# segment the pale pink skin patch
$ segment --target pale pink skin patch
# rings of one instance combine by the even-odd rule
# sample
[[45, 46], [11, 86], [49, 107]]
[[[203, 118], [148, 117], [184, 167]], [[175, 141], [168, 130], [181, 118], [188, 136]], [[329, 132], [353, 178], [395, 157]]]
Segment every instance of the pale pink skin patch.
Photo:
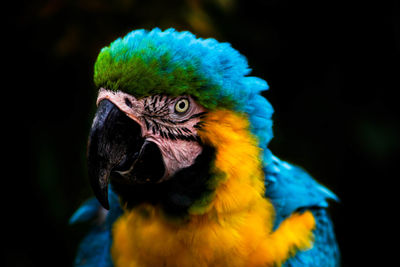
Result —
[[[121, 91], [113, 91], [102, 88], [98, 92], [97, 106], [101, 100], [107, 99], [114, 104], [130, 118], [136, 122], [141, 126], [141, 135], [147, 140], [157, 144], [162, 154], [166, 171], [161, 181], [166, 180], [173, 175], [180, 169], [191, 166], [197, 157], [202, 151], [201, 145], [196, 141], [183, 140], [178, 138], [174, 139], [166, 137], [166, 134], [171, 133], [172, 135], [184, 137], [197, 136], [197, 130], [194, 126], [200, 122], [200, 116], [196, 115], [206, 112], [206, 109], [198, 104], [189, 96], [173, 97], [158, 95], [137, 99], [131, 95]], [[175, 111], [176, 102], [184, 98], [189, 101], [189, 107], [186, 112], [180, 113]]]

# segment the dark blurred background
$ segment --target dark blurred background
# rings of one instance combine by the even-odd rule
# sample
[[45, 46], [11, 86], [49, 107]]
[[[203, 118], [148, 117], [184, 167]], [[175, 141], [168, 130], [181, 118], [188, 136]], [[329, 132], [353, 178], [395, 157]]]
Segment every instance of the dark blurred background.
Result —
[[211, 37], [228, 42], [246, 56], [255, 76], [261, 77], [268, 81], [270, 89], [265, 95], [275, 107], [274, 122], [275, 137], [269, 146], [278, 157], [302, 166], [340, 197], [341, 203], [332, 203], [330, 208], [343, 258], [343, 266], [384, 265], [390, 245], [375, 237], [384, 237], [383, 228], [388, 228], [394, 209], [387, 213], [383, 208], [396, 201], [396, 195], [389, 182], [398, 178], [398, 173], [392, 171], [397, 164], [400, 128], [397, 119], [399, 80], [399, 3], [395, 1], [366, 2], [334, 1], [256, 0], [250, 1], [228, 0], [145, 1], [133, 0], [45, 0], [15, 2], [13, 8], [3, 9], [7, 19], [3, 33], [3, 48], [2, 121], [4, 166], [2, 175], [4, 237], [6, 266], [70, 266], [83, 231], [68, 225], [68, 219], [83, 201], [92, 195], [87, 179], [85, 157], [87, 137], [95, 109], [96, 90], [92, 81], [94, 63], [99, 50], [115, 39], [134, 29], [159, 27], [163, 29], [173, 27], [179, 30], [188, 30], [200, 37]]

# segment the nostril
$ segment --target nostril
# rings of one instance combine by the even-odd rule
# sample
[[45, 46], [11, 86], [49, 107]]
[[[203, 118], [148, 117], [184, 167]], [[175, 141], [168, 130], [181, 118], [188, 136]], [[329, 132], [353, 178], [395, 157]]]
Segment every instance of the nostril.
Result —
[[125, 104], [130, 108], [132, 108], [132, 104], [130, 100], [127, 98], [125, 98]]

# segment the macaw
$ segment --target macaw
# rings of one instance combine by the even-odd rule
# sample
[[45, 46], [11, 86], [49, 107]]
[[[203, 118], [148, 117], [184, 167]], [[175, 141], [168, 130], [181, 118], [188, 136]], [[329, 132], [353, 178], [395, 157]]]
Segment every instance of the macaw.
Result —
[[272, 136], [272, 105], [260, 94], [269, 87], [263, 79], [251, 76], [246, 58], [228, 44], [211, 39], [198, 38], [190, 32], [179, 32], [171, 28], [164, 31], [157, 28], [152, 30], [134, 30], [101, 50], [94, 66], [94, 83], [98, 89], [97, 110], [90, 131], [87, 151], [88, 177], [96, 198], [90, 199], [81, 206], [70, 219], [70, 223], [91, 222], [93, 227], [80, 243], [75, 262], [76, 266], [285, 266], [338, 266], [340, 255], [332, 223], [327, 210], [329, 200], [338, 200], [336, 195], [313, 179], [305, 170], [281, 160], [267, 148]]

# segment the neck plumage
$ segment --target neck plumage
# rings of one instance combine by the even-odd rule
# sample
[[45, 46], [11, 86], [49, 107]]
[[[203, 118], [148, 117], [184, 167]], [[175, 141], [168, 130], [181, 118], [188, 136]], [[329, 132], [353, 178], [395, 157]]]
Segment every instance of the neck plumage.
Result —
[[226, 110], [221, 110], [210, 113], [205, 119], [204, 126], [199, 133], [204, 143], [216, 148], [215, 161], [211, 171], [213, 177], [211, 181], [215, 189], [213, 196], [208, 203], [205, 201], [201, 201], [193, 206], [190, 211], [194, 214], [201, 214], [206, 211], [218, 214], [233, 213], [245, 210], [250, 206], [264, 196], [264, 175], [262, 169], [262, 164], [260, 159], [261, 150], [257, 145], [257, 140], [250, 132], [247, 118], [242, 115]]
[[[140, 204], [128, 210], [114, 225], [112, 254], [116, 266], [258, 266], [278, 263], [287, 257], [295, 241], [281, 240], [287, 230], [299, 222], [295, 220], [280, 232], [272, 233], [274, 210], [272, 205], [264, 196], [264, 175], [261, 167], [260, 152], [255, 137], [250, 134], [248, 121], [246, 117], [228, 110], [219, 110], [208, 113], [198, 134], [205, 145], [215, 148], [215, 158], [210, 167], [211, 179], [207, 181], [207, 185], [211, 192], [203, 197], [197, 198], [188, 209], [186, 219], [178, 221], [167, 218], [161, 205], [145, 204]], [[313, 224], [309, 223], [307, 229], [301, 237], [309, 242], [303, 235], [309, 236]], [[281, 245], [269, 246], [275, 242]], [[273, 258], [276, 253], [278, 259]], [[250, 260], [254, 263], [249, 265]]]

